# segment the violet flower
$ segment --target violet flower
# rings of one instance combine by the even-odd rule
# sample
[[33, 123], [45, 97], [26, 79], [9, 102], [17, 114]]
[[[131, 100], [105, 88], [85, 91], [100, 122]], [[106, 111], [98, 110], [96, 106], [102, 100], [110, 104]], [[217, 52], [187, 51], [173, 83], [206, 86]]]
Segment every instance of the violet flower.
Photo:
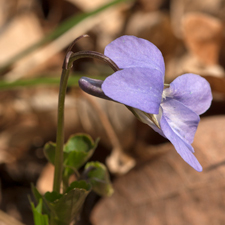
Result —
[[[159, 49], [153, 44], [146, 40], [132, 36], [122, 36], [106, 46], [104, 54], [116, 63], [120, 70], [105, 79], [102, 84], [97, 85], [104, 93], [108, 97], [113, 100], [124, 104], [143, 122], [150, 126], [161, 135], [169, 140], [174, 146], [178, 154], [191, 166], [198, 171], [202, 171], [202, 167], [194, 155], [194, 150], [191, 144], [193, 141], [198, 124], [200, 120], [199, 115], [205, 112], [210, 106], [212, 99], [211, 89], [209, 83], [201, 76], [189, 73], [180, 76], [174, 80], [171, 84], [164, 87], [165, 66], [163, 57]], [[90, 82], [84, 78], [80, 82], [81, 89], [88, 91], [81, 87], [86, 82]]]

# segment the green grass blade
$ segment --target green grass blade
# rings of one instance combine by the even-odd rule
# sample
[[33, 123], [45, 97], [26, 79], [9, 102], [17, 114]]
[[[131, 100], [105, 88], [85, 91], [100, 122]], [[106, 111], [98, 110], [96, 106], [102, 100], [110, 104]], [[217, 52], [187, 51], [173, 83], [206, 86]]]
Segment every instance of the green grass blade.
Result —
[[[47, 86], [46, 85], [50, 86], [59, 85], [60, 81], [60, 77], [38, 77], [38, 78], [15, 80], [17, 81], [9, 82], [4, 80], [0, 80], [0, 91], [18, 88], [30, 87], [43, 85]], [[76, 73], [76, 76], [70, 76], [68, 82], [68, 86], [71, 86], [78, 87], [78, 80], [84, 75], [77, 75]], [[96, 77], [93, 78], [101, 80], [105, 79], [106, 76], [100, 76]]]
[[3, 65], [0, 68], [0, 72], [4, 71], [7, 69], [14, 63], [18, 60], [27, 55], [38, 48], [51, 41], [62, 35], [64, 33], [85, 19], [92, 16], [97, 14], [111, 7], [123, 2], [132, 1], [130, 0], [116, 0], [99, 8], [91, 12], [78, 15], [72, 17], [67, 20], [60, 25], [52, 32], [39, 41], [33, 45], [29, 47], [23, 51], [19, 53], [13, 57]]

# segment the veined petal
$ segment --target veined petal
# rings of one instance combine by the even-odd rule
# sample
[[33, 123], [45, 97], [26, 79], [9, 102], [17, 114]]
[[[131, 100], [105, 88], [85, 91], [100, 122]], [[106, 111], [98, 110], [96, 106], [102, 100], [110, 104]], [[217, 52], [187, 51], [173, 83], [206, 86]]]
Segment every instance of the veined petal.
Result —
[[134, 36], [129, 36], [125, 35], [125, 36], [120, 37], [108, 44], [105, 49], [104, 54], [113, 60], [118, 66], [120, 68], [140, 67], [153, 68], [160, 71], [162, 76], [164, 77], [165, 70], [165, 66], [164, 61], [162, 54], [158, 48], [155, 45], [148, 41], [144, 39], [138, 38]]
[[202, 171], [202, 167], [192, 152], [193, 152], [193, 149], [191, 145], [186, 142], [172, 130], [170, 126], [164, 116], [163, 114], [162, 117], [160, 121], [160, 125], [162, 130], [164, 134], [170, 141], [174, 146], [177, 152], [183, 159], [186, 162], [196, 170], [200, 172]]
[[116, 101], [124, 104], [141, 110], [148, 113], [154, 114], [158, 114], [163, 90], [163, 79], [158, 70], [147, 68], [127, 68], [129, 69], [124, 69], [116, 72], [110, 76], [106, 78], [102, 85], [102, 89], [106, 96]]
[[175, 133], [183, 139], [184, 139], [190, 144], [193, 142], [194, 136], [197, 129], [198, 124], [200, 120], [199, 116], [194, 112], [180, 102], [175, 99], [167, 98], [161, 104], [161, 106], [163, 110], [163, 114], [166, 120], [173, 131]]
[[189, 73], [185, 74], [178, 77], [170, 84], [170, 88], [164, 90], [164, 95], [171, 97], [181, 102], [199, 115], [203, 113], [210, 107], [212, 99], [212, 95], [210, 86], [208, 82], [205, 79], [198, 75]]

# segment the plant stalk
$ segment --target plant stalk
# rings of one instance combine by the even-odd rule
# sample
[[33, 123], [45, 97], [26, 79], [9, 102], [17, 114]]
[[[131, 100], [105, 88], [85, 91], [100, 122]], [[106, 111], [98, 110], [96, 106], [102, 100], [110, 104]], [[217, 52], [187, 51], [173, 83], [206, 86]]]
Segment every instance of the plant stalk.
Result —
[[[82, 36], [78, 37], [72, 44], [69, 48], [63, 64], [62, 74], [61, 75], [59, 92], [58, 103], [58, 119], [57, 128], [56, 143], [55, 166], [54, 176], [53, 191], [59, 193], [61, 192], [61, 188], [63, 172], [63, 157], [64, 135], [64, 109], [66, 92], [67, 86], [70, 70], [72, 67], [74, 61], [81, 58], [96, 58], [100, 59], [109, 64], [111, 68], [115, 71], [119, 70], [119, 69], [115, 63], [110, 59], [104, 55], [100, 53], [92, 51], [82, 51], [75, 53], [74, 54], [71, 50], [75, 42], [81, 38], [86, 36]], [[58, 225], [57, 221], [55, 219], [55, 215], [51, 213], [51, 225]]]
[[56, 145], [55, 165], [54, 182], [53, 187], [53, 191], [60, 193], [61, 181], [62, 181], [63, 161], [63, 155], [64, 135], [64, 111], [65, 97], [66, 93], [67, 85], [70, 69], [63, 69], [62, 72], [60, 84], [59, 96], [58, 101], [58, 121], [57, 126]]
[[[97, 58], [102, 60], [108, 64], [115, 71], [119, 70], [119, 69], [115, 63], [110, 59], [106, 56], [100, 53], [92, 51], [82, 51], [75, 53], [71, 51], [69, 51], [66, 56], [64, 61], [62, 73], [60, 82], [60, 86], [58, 102], [58, 122], [57, 127], [56, 146], [55, 165], [54, 182], [53, 187], [53, 191], [60, 193], [60, 189], [62, 180], [63, 164], [63, 156], [64, 134], [64, 108], [65, 98], [67, 86], [70, 70], [72, 66], [74, 61], [81, 58]], [[71, 48], [68, 49], [71, 50]]]

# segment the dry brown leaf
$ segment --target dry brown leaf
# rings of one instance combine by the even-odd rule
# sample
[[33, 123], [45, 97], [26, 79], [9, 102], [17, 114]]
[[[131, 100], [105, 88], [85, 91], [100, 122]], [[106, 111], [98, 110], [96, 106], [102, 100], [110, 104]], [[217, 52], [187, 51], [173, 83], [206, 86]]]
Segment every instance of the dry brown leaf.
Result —
[[187, 13], [190, 12], [200, 12], [208, 14], [224, 20], [225, 16], [224, 12], [225, 8], [225, 1], [223, 0], [204, 0], [206, 1], [198, 0], [172, 0], [170, 6], [170, 12], [172, 24], [173, 29], [176, 36], [180, 38], [182, 37], [182, 28], [181, 24], [183, 16]]
[[150, 151], [155, 148], [146, 149], [149, 154], [150, 161], [146, 162], [147, 156], [145, 155], [145, 163], [140, 163], [140, 165], [124, 176], [117, 178], [114, 184], [115, 192], [112, 197], [103, 199], [97, 204], [92, 213], [92, 220], [93, 224], [104, 225], [112, 224], [123, 225], [134, 225], [138, 224], [147, 225], [184, 225], [189, 224], [194, 225], [205, 224], [203, 225], [221, 224], [225, 224], [225, 213], [224, 215], [225, 201], [224, 189], [225, 187], [224, 179], [225, 171], [225, 142], [223, 130], [225, 125], [225, 116], [220, 116], [202, 119], [196, 134], [194, 143], [193, 145], [195, 149], [197, 157], [203, 166], [204, 170], [200, 173], [197, 172], [184, 162], [176, 152], [171, 144], [166, 144], [156, 147], [157, 150], [163, 148], [167, 153], [160, 157], [156, 157], [153, 161]]
[[208, 66], [199, 61], [199, 59], [190, 54], [187, 53], [179, 57], [173, 58], [168, 61], [166, 65], [166, 73], [165, 78], [167, 82], [171, 82], [173, 80], [178, 76], [185, 73], [193, 73], [198, 74], [204, 76], [212, 76], [220, 78], [223, 78], [225, 75], [224, 69], [219, 65], [212, 65]]
[[6, 79], [11, 81], [16, 80], [22, 77], [30, 75], [37, 71], [39, 66], [47, 62], [49, 67], [51, 64], [51, 58], [61, 51], [71, 43], [76, 37], [84, 34], [93, 29], [100, 34], [104, 30], [105, 37], [103, 34], [99, 36], [98, 44], [105, 47], [105, 45], [112, 41], [114, 37], [111, 36], [115, 34], [115, 29], [119, 30], [118, 26], [122, 26], [121, 11], [125, 5], [126, 7], [130, 5], [125, 3], [117, 7], [111, 8], [92, 16], [85, 19], [75, 26], [70, 29], [55, 40], [46, 46], [42, 47], [19, 61], [18, 65], [12, 70], [5, 75]]
[[213, 92], [217, 92], [221, 94], [225, 95], [225, 77], [221, 77], [209, 76], [203, 76], [210, 84], [211, 88]]
[[152, 1], [146, 0], [139, 0], [138, 3], [139, 1], [144, 12], [145, 11], [154, 11], [158, 10], [163, 3], [165, 3], [165, 0], [150, 0]]
[[36, 119], [35, 116], [27, 115], [26, 118], [21, 119], [17, 124], [15, 124], [0, 134], [0, 163], [10, 163], [20, 158], [24, 155], [24, 153], [28, 151], [34, 142], [37, 137], [40, 137], [40, 135], [45, 133], [43, 129], [44, 128], [38, 125], [40, 125]]
[[[121, 144], [124, 149], [129, 149], [132, 145], [134, 141], [135, 137], [134, 125], [135, 118], [131, 112], [123, 105], [110, 101], [106, 101], [102, 99], [90, 96], [99, 106], [104, 112], [107, 116], [113, 128], [119, 139]], [[82, 98], [77, 98], [76, 108], [75, 112], [80, 120], [81, 124], [86, 131], [93, 137], [101, 137], [101, 139], [106, 146], [111, 146], [110, 141], [104, 128], [102, 125], [101, 121], [97, 112], [90, 104], [91, 103]]]
[[8, 24], [12, 19], [14, 17], [22, 11], [29, 11], [35, 4], [36, 3], [35, 0], [9, 0], [11, 1], [5, 0], [1, 0], [0, 3], [0, 27], [4, 29], [4, 26], [7, 26]]
[[202, 75], [207, 75], [219, 77], [224, 77], [224, 69], [220, 66], [218, 61], [220, 55], [221, 49], [221, 44], [223, 33], [223, 27], [222, 22], [218, 19], [209, 15], [201, 13], [194, 12], [192, 13], [188, 13], [183, 16], [183, 21], [182, 26], [184, 43], [188, 49], [188, 53], [183, 53], [180, 55], [173, 58], [167, 63], [166, 68], [166, 78], [169, 82], [179, 75], [190, 72]]
[[[4, 99], [2, 95], [1, 105], [2, 107], [0, 113], [2, 120], [0, 124], [1, 128], [7, 127], [0, 134], [0, 141], [1, 145], [0, 150], [0, 162], [11, 162], [21, 157], [34, 144], [36, 139], [39, 138], [43, 142], [50, 139], [53, 140], [55, 136], [57, 121], [57, 103], [58, 97], [57, 88], [51, 88], [42, 87], [18, 91]], [[72, 93], [66, 97], [65, 106], [65, 140], [72, 134], [79, 132], [85, 132], [90, 134], [95, 139], [101, 136], [101, 143], [108, 148], [113, 148], [115, 143], [110, 142], [111, 137], [107, 133], [105, 128], [102, 124], [101, 115], [99, 115], [97, 110], [84, 98], [79, 96], [76, 91], [75, 95]], [[135, 117], [121, 104], [107, 101], [90, 96], [106, 116], [111, 124], [114, 131], [117, 136], [121, 146], [121, 149], [130, 149], [135, 140], [135, 134], [134, 125]]]
[[131, 4], [128, 4], [128, 2], [126, 3], [120, 4], [117, 6], [112, 7], [106, 11], [108, 12], [104, 14], [103, 13], [101, 20], [101, 21], [97, 26], [93, 27], [93, 31], [97, 34], [98, 38], [97, 39], [97, 49], [101, 51], [105, 48], [106, 44], [107, 45], [120, 35], [122, 33], [120, 33], [123, 28], [125, 22], [125, 18], [124, 11], [131, 7]]
[[195, 13], [188, 13], [183, 17], [182, 22], [183, 35], [184, 41], [190, 53], [197, 57], [203, 64], [208, 65], [213, 65], [218, 64], [219, 52], [221, 48], [221, 43], [223, 35], [223, 30], [224, 30], [222, 22], [218, 19], [214, 17], [202, 13], [198, 13], [194, 12]]
[[105, 4], [112, 2], [112, 0], [97, 0], [93, 1], [87, 0], [67, 0], [67, 1], [72, 3], [81, 9], [85, 12], [89, 12], [98, 8], [104, 5]]
[[0, 63], [3, 64], [9, 60], [12, 57], [36, 42], [43, 36], [43, 32], [39, 22], [35, 14], [31, 12], [30, 12], [25, 13], [20, 15], [18, 15], [12, 20], [11, 20], [1, 34], [0, 43], [1, 54], [0, 57]]
[[11, 216], [0, 210], [0, 224], [3, 225], [13, 225], [11, 224], [16, 225], [25, 225]]
[[150, 41], [156, 45], [162, 52], [165, 58], [166, 57], [171, 56], [174, 52], [175, 46], [180, 43], [176, 41], [178, 40], [173, 35], [170, 23], [170, 19], [168, 14], [160, 11], [152, 12], [147, 12], [143, 13], [142, 10], [131, 15], [130, 19], [129, 19], [125, 33], [129, 35], [134, 35], [138, 37], [146, 39]]

